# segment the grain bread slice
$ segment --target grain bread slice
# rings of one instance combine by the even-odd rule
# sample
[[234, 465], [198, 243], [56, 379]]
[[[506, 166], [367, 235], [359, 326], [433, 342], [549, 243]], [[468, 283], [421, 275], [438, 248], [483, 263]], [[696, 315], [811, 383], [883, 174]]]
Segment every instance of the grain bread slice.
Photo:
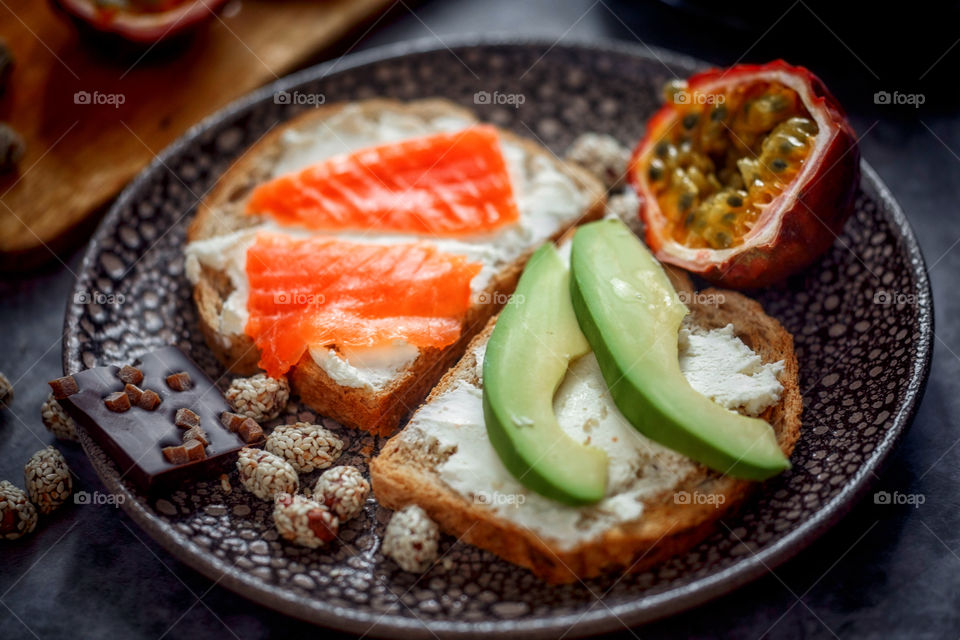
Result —
[[[644, 501], [642, 517], [615, 525], [572, 547], [565, 547], [494, 513], [488, 505], [468, 499], [448, 487], [435, 470], [443, 458], [423, 442], [404, 438], [402, 433], [391, 439], [370, 465], [374, 493], [381, 504], [395, 510], [414, 503], [424, 508], [446, 533], [494, 553], [552, 583], [566, 583], [615, 571], [637, 571], [656, 565], [688, 549], [714, 531], [718, 520], [742, 503], [756, 483], [724, 476], [697, 465], [674, 486]], [[766, 315], [758, 303], [736, 292], [709, 289], [692, 296], [689, 281], [680, 276], [678, 291], [690, 307], [692, 323], [707, 328], [721, 328], [732, 322], [735, 334], [766, 362], [784, 361], [784, 368], [779, 380], [784, 388], [781, 400], [761, 414], [775, 429], [779, 446], [789, 457], [800, 434], [802, 403], [798, 383], [798, 368], [791, 335], [774, 319]], [[476, 354], [489, 337], [495, 322], [494, 318], [474, 340], [463, 359], [441, 381], [427, 400], [427, 404], [463, 379], [479, 385]], [[708, 504], [677, 504], [679, 492], [715, 496]]]
[[[414, 361], [381, 387], [346, 386], [333, 379], [307, 352], [288, 374], [293, 390], [312, 409], [345, 425], [380, 434], [390, 434], [411, 410], [418, 405], [443, 374], [463, 353], [470, 340], [498, 310], [499, 304], [514, 288], [527, 259], [536, 246], [531, 247], [491, 277], [485, 291], [477, 297], [488, 302], [474, 305], [463, 319], [461, 337], [455, 344], [442, 349], [430, 348], [421, 350]], [[188, 243], [217, 237], [263, 223], [264, 219], [244, 213], [245, 202], [255, 185], [273, 176], [273, 169], [283, 160], [285, 132], [325, 126], [347, 108], [366, 116], [381, 117], [383, 113], [408, 114], [423, 118], [457, 118], [472, 122], [477, 120], [470, 111], [444, 100], [434, 99], [404, 103], [391, 100], [373, 99], [360, 102], [325, 105], [304, 113], [271, 131], [245, 153], [221, 178], [201, 204], [187, 234]], [[259, 352], [249, 337], [242, 333], [224, 333], [219, 322], [224, 303], [234, 287], [224, 270], [201, 265], [195, 279], [193, 297], [198, 311], [200, 328], [208, 344], [220, 361], [232, 372], [246, 376], [258, 371]], [[548, 150], [534, 142], [500, 130], [502, 139], [524, 150], [527, 158], [541, 158], [569, 179], [588, 204], [575, 216], [557, 225], [550, 237], [554, 240], [576, 224], [598, 218], [603, 214], [606, 198], [601, 182], [581, 168], [560, 161]]]

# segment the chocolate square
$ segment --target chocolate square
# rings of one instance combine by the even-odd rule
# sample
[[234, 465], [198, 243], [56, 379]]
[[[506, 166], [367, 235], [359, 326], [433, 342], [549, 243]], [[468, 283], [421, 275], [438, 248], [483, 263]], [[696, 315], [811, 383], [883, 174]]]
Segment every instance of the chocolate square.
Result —
[[[145, 396], [150, 389], [157, 394], [160, 402], [152, 411], [135, 405], [121, 414], [111, 411], [104, 405], [104, 398], [112, 393], [125, 391], [125, 384], [118, 376], [119, 366], [97, 367], [72, 375], [80, 390], [59, 401], [65, 409], [114, 460], [122, 476], [146, 493], [168, 491], [191, 479], [213, 475], [232, 466], [240, 449], [247, 445], [239, 435], [231, 432], [219, 422], [221, 414], [231, 411], [228, 403], [213, 383], [193, 361], [177, 348], [172, 346], [162, 348], [147, 354], [132, 364], [143, 373], [142, 389]], [[171, 463], [164, 454], [164, 448], [183, 446], [183, 430], [175, 424], [176, 410], [186, 408], [198, 415], [209, 444], [197, 450], [194, 443], [181, 452], [187, 455], [187, 461], [181, 464]], [[167, 375], [186, 371], [192, 383], [189, 389], [175, 392], [166, 385]]]

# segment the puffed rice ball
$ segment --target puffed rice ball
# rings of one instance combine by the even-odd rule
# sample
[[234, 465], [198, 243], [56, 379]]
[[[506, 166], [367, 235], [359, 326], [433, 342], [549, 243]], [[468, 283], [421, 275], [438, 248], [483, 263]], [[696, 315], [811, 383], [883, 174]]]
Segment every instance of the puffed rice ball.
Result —
[[259, 498], [272, 501], [277, 493], [296, 493], [299, 487], [299, 478], [293, 467], [283, 459], [269, 452], [254, 448], [244, 447], [238, 454], [237, 466], [240, 480], [245, 488]]
[[7, 377], [2, 373], [0, 373], [0, 408], [6, 408], [13, 402], [14, 396], [14, 390], [13, 386]]
[[289, 384], [285, 378], [272, 378], [260, 373], [248, 378], [236, 378], [231, 384], [225, 394], [226, 399], [236, 412], [259, 422], [267, 421], [277, 417], [286, 406], [290, 396], [290, 389]]
[[72, 492], [73, 487], [71, 475], [65, 460], [60, 452], [55, 448], [51, 446], [34, 453], [28, 461], [24, 468], [26, 487], [31, 500], [41, 514], [49, 514], [65, 502]]
[[370, 491], [370, 486], [359, 470], [351, 466], [338, 466], [325, 471], [316, 483], [313, 492], [314, 499], [327, 506], [338, 518], [342, 522], [352, 519], [361, 513]]
[[279, 493], [275, 499], [274, 520], [276, 529], [283, 538], [299, 545], [314, 548], [322, 546], [336, 537], [339, 526], [338, 518], [324, 506], [316, 501], [300, 495], [291, 495], [287, 493]]
[[57, 439], [77, 441], [76, 424], [71, 416], [67, 414], [51, 392], [41, 408], [41, 415], [42, 421], [45, 426]]
[[625, 189], [623, 192], [613, 195], [608, 199], [606, 207], [606, 218], [618, 218], [628, 225], [631, 229], [640, 230], [642, 226], [642, 222], [639, 213], [639, 198], [632, 189]]
[[336, 435], [319, 425], [301, 422], [291, 425], [279, 425], [267, 438], [265, 444], [266, 450], [285, 459], [299, 472], [304, 473], [329, 467], [341, 454], [343, 443]]
[[586, 133], [577, 137], [567, 150], [566, 155], [567, 160], [579, 165], [597, 177], [609, 189], [615, 189], [623, 186], [631, 153], [629, 149], [621, 144], [613, 137], [605, 134], [591, 133]]
[[0, 537], [7, 540], [14, 540], [33, 531], [36, 527], [38, 516], [36, 509], [29, 500], [26, 493], [8, 481], [0, 481]]
[[416, 505], [408, 505], [393, 515], [386, 528], [382, 546], [382, 553], [386, 556], [392, 558], [402, 570], [414, 573], [423, 573], [436, 561], [438, 550], [439, 529], [422, 508]]

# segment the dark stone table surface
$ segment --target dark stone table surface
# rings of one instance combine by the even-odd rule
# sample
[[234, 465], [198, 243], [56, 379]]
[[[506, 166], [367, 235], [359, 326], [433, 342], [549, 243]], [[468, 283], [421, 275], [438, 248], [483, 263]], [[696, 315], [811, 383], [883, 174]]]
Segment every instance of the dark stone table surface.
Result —
[[[936, 346], [930, 381], [916, 420], [878, 482], [877, 489], [924, 496], [920, 507], [861, 504], [812, 546], [762, 579], [699, 608], [634, 630], [623, 629], [616, 637], [955, 638], [960, 634], [960, 399], [960, 325], [953, 314], [960, 311], [960, 155], [960, 114], [956, 86], [959, 33], [948, 2], [935, 14], [886, 16], [880, 4], [868, 14], [838, 14], [843, 3], [724, 3], [735, 19], [717, 18], [700, 11], [701, 3], [676, 0], [659, 4], [608, 1], [495, 0], [410, 3], [400, 0], [383, 19], [362, 29], [325, 57], [411, 38], [451, 39], [469, 33], [539, 35], [564, 41], [614, 39], [673, 49], [720, 64], [784, 57], [815, 69], [844, 103], [860, 136], [863, 155], [899, 199], [918, 237], [929, 268], [936, 306]], [[343, 637], [268, 610], [214, 584], [174, 559], [114, 506], [69, 504], [44, 520], [32, 537], [0, 545], [0, 638], [190, 638]], [[22, 485], [22, 465], [34, 451], [54, 441], [41, 424], [39, 411], [48, 379], [60, 375], [61, 331], [64, 309], [79, 262], [79, 250], [28, 276], [4, 276], [0, 285], [0, 369], [16, 382], [16, 400], [11, 410], [0, 412], [0, 477]], [[76, 489], [91, 492], [104, 489], [77, 445], [60, 445], [77, 477]], [[924, 105], [875, 104], [878, 91], [922, 94]]]

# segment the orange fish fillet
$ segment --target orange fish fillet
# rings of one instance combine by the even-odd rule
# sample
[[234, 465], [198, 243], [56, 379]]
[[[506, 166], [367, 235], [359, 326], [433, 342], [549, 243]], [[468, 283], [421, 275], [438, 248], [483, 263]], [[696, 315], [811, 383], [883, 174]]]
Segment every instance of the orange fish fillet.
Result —
[[419, 347], [445, 347], [460, 336], [461, 322], [471, 303], [471, 281], [483, 265], [469, 262], [465, 257], [444, 253], [426, 242], [390, 245], [367, 244], [326, 237], [296, 238], [278, 234], [260, 233], [247, 252], [246, 270], [250, 288], [247, 306], [249, 317], [245, 330], [261, 351], [260, 367], [273, 377], [281, 376], [299, 361], [309, 345], [373, 346], [399, 339]]
[[371, 230], [451, 236], [490, 231], [518, 221], [519, 213], [496, 128], [489, 125], [477, 125], [455, 133], [442, 133], [374, 147], [335, 157], [292, 174], [284, 175], [255, 187], [245, 208], [248, 214], [268, 214], [281, 224], [326, 231]]

